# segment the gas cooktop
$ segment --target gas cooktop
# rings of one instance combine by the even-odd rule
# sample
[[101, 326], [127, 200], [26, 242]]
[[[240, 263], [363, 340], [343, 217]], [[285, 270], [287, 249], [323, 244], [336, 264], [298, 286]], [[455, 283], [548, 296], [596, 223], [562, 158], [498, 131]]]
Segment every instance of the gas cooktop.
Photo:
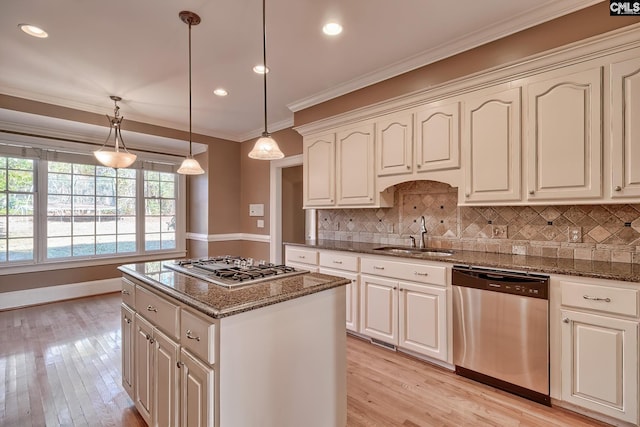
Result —
[[252, 284], [267, 280], [308, 273], [308, 271], [282, 265], [278, 265], [261, 261], [255, 264], [254, 259], [228, 255], [208, 258], [171, 261], [162, 264], [167, 268], [222, 286], [230, 288]]

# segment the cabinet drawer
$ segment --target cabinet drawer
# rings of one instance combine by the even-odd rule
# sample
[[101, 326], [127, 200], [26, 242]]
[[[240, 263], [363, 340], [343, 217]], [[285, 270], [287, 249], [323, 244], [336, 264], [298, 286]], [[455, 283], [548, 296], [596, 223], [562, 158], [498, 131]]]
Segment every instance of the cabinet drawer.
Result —
[[122, 296], [122, 301], [130, 307], [135, 307], [135, 284], [132, 282], [124, 278], [121, 279], [122, 286], [121, 292]]
[[563, 306], [568, 306], [633, 317], [638, 317], [638, 291], [633, 289], [619, 288], [615, 287], [592, 285], [574, 282], [561, 281], [561, 302]]
[[215, 364], [215, 357], [216, 327], [215, 323], [206, 320], [184, 309], [181, 312], [181, 329], [180, 340], [182, 345], [203, 360], [211, 364]]
[[442, 286], [446, 286], [447, 282], [447, 271], [446, 267], [414, 263], [386, 260], [388, 259], [366, 258], [361, 258], [361, 273], [371, 274], [375, 275], [395, 278], [401, 280], [406, 280], [423, 283], [427, 283]]
[[319, 257], [319, 265], [324, 267], [343, 270], [357, 272], [358, 270], [358, 256], [355, 256], [341, 253], [333, 252], [320, 252]]
[[293, 248], [287, 247], [286, 254], [286, 263], [288, 266], [289, 262], [297, 263], [301, 263], [314, 265], [318, 265], [318, 252], [315, 250], [299, 248]]
[[179, 306], [174, 304], [163, 298], [140, 286], [136, 288], [135, 308], [137, 312], [148, 319], [152, 323], [173, 338], [177, 338], [179, 333]]

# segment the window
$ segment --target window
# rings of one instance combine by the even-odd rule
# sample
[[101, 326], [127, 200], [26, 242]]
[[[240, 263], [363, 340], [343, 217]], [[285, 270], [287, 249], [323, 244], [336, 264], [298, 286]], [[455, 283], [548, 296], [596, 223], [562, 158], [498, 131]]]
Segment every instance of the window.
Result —
[[9, 261], [26, 261], [34, 259], [34, 218], [35, 180], [34, 160], [30, 159], [0, 156], [0, 263]]
[[136, 252], [136, 169], [115, 169], [99, 166], [49, 161], [48, 165], [47, 232], [47, 259]]
[[[177, 206], [183, 202], [178, 192], [179, 176], [171, 171], [171, 165], [144, 162], [145, 169], [114, 169], [94, 164], [90, 156], [68, 153], [48, 154], [43, 150], [29, 149], [29, 154], [39, 158], [20, 157], [20, 150], [14, 150], [15, 155], [0, 153], [0, 266], [139, 255], [180, 250], [177, 243], [178, 223]], [[38, 183], [43, 191], [38, 191]]]

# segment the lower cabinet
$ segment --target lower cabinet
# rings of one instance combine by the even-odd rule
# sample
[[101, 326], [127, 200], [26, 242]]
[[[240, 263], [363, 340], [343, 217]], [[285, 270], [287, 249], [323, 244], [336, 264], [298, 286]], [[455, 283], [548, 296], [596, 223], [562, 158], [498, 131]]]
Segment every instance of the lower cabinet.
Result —
[[[413, 282], [362, 274], [360, 285], [360, 333], [375, 339], [443, 361], [448, 360], [447, 333], [447, 308], [446, 287]], [[380, 272], [392, 271], [395, 265], [393, 261], [386, 263], [377, 261], [370, 268], [378, 268]], [[415, 270], [408, 263], [403, 271]], [[419, 276], [424, 277], [429, 274], [417, 271]]]
[[121, 306], [121, 333], [122, 365], [122, 383], [123, 387], [132, 400], [134, 399], [134, 358], [134, 341], [135, 337], [134, 318], [135, 314], [133, 310], [124, 303]]
[[182, 409], [181, 426], [186, 427], [198, 427], [202, 426], [213, 427], [215, 422], [212, 403], [214, 398], [214, 372], [213, 368], [203, 363], [182, 348], [180, 361], [181, 375], [181, 385], [180, 406]]
[[179, 353], [179, 344], [169, 338], [141, 316], [136, 313], [135, 320], [135, 403], [136, 407], [149, 426], [167, 427], [180, 425], [178, 413], [179, 405], [178, 397], [179, 378], [177, 368]]
[[634, 423], [638, 423], [638, 322], [618, 319], [594, 314], [562, 310], [562, 400], [615, 418]]

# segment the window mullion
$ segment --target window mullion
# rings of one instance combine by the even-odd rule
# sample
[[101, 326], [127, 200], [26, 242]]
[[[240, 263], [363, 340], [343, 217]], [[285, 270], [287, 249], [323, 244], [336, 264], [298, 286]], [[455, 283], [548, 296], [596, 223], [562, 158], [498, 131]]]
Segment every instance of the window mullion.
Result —
[[136, 218], [137, 216], [136, 225], [136, 252], [140, 254], [145, 253], [145, 225], [146, 221], [145, 210], [145, 205], [144, 188], [145, 184], [144, 175], [144, 169], [138, 169], [136, 175]]

